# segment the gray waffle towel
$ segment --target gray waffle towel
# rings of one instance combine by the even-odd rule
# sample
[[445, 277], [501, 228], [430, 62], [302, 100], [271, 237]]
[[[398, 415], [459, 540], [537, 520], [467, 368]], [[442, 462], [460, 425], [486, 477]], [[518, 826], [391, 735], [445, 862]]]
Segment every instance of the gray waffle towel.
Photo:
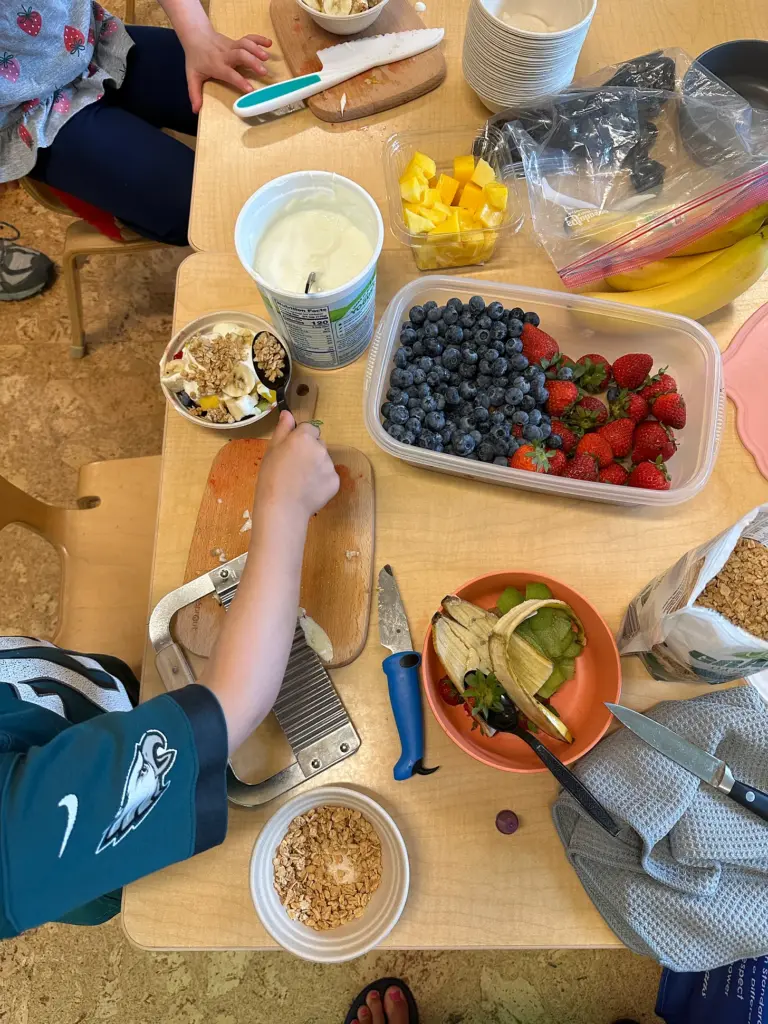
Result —
[[[601, 743], [575, 767], [579, 776], [624, 828], [615, 839], [594, 823], [564, 790], [553, 807], [553, 819], [570, 861], [592, 901], [617, 936], [632, 950], [651, 957], [675, 971], [705, 971], [744, 958], [768, 954], [768, 824], [652, 749], [628, 730], [623, 728]], [[768, 792], [768, 708], [754, 687], [743, 686], [686, 700], [659, 703], [648, 715], [726, 761], [739, 780]]]

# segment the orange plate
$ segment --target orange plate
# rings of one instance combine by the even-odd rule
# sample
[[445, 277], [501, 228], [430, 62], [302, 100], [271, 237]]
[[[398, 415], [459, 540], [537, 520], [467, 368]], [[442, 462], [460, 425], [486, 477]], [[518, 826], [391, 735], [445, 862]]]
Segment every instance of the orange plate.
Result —
[[[606, 733], [613, 717], [603, 702], [619, 702], [621, 687], [621, 674], [619, 654], [611, 631], [596, 609], [580, 594], [558, 580], [537, 573], [508, 571], [490, 574], [468, 581], [454, 591], [457, 596], [491, 610], [506, 587], [513, 586], [524, 591], [526, 583], [546, 583], [555, 598], [567, 602], [583, 623], [587, 642], [583, 652], [577, 660], [575, 677], [563, 685], [551, 702], [575, 738], [571, 746], [539, 732], [536, 736], [566, 764], [572, 763], [589, 751]], [[472, 730], [469, 717], [461, 706], [453, 707], [445, 703], [439, 695], [438, 682], [446, 673], [434, 650], [430, 627], [423, 645], [421, 670], [424, 687], [432, 712], [447, 735], [464, 751], [484, 764], [506, 771], [525, 773], [543, 772], [547, 770], [528, 746], [516, 736], [498, 733], [493, 737], [482, 736], [479, 728]]]

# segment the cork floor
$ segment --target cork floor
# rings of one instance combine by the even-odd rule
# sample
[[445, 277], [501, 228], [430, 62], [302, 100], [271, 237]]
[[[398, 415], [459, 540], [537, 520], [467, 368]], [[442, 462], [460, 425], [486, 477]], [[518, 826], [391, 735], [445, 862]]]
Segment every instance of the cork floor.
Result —
[[[623, 1015], [651, 1024], [659, 971], [656, 965], [626, 951], [435, 952], [377, 952], [348, 965], [321, 968], [276, 953], [147, 954], [127, 943], [117, 920], [94, 930], [50, 925], [0, 945], [0, 1024], [241, 1024], [339, 1024], [356, 992], [371, 979], [390, 974], [406, 978], [418, 998], [423, 1024], [606, 1024]], [[63, 504], [73, 499], [79, 466], [92, 461], [159, 453], [165, 407], [156, 385], [156, 364], [169, 335], [175, 271], [185, 253], [165, 251], [135, 256], [97, 258], [82, 271], [89, 355], [81, 361], [70, 360], [65, 296], [60, 280], [44, 295], [20, 304], [0, 303], [0, 473], [38, 497]], [[47, 636], [55, 626], [58, 565], [43, 541], [13, 527], [0, 533], [0, 631]], [[67, 221], [38, 207], [19, 191], [0, 199], [0, 217], [22, 230], [22, 241], [57, 258]], [[139, 0], [139, 20], [162, 24], [162, 13], [152, 0]]]

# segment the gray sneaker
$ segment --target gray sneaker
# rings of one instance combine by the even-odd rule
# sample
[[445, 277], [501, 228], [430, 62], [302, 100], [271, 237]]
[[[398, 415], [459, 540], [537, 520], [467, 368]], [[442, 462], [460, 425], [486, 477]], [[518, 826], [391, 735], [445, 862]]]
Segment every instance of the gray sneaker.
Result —
[[[14, 301], [26, 299], [42, 292], [52, 278], [54, 264], [47, 256], [36, 250], [17, 244], [20, 234], [13, 225], [0, 221], [0, 230], [4, 232], [4, 236], [0, 236], [0, 301]], [[9, 231], [11, 236], [7, 237]]]

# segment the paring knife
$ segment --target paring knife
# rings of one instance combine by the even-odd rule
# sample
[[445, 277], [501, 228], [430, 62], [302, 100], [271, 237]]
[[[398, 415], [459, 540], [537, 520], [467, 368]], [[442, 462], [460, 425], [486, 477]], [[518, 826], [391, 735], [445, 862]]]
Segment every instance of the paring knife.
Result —
[[247, 118], [269, 113], [328, 89], [370, 69], [415, 56], [438, 45], [444, 37], [444, 29], [420, 29], [384, 34], [342, 43], [316, 51], [323, 67], [320, 71], [268, 85], [241, 96], [233, 103], [233, 110], [240, 117]]
[[401, 755], [394, 767], [394, 778], [398, 781], [409, 779], [413, 774], [428, 775], [438, 770], [425, 768], [423, 763], [424, 734], [419, 672], [421, 656], [414, 651], [405, 610], [391, 566], [386, 564], [380, 571], [378, 579], [378, 604], [380, 643], [393, 653], [381, 663], [388, 682], [389, 696], [401, 744]]
[[728, 765], [722, 760], [696, 746], [666, 727], [640, 713], [625, 707], [606, 702], [606, 706], [625, 726], [656, 750], [762, 819], [768, 822], [768, 795], [735, 779]]

